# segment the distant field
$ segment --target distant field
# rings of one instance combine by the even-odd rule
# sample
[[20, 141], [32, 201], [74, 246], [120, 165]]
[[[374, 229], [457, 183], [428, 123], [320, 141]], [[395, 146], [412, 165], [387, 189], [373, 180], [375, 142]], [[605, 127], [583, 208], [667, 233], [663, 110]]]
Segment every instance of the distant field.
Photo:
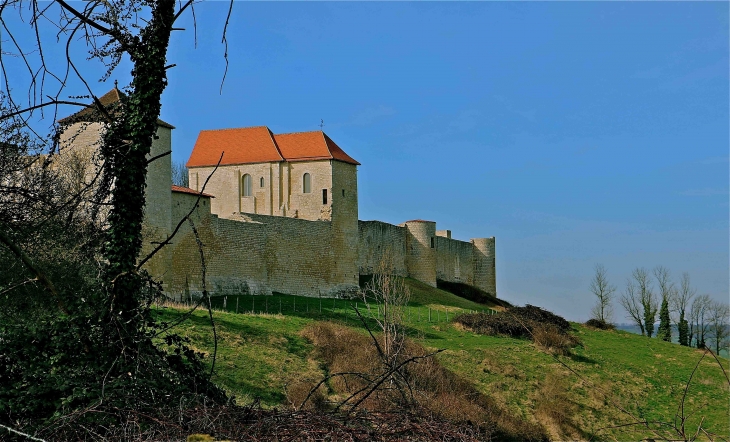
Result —
[[[703, 353], [697, 350], [643, 337], [624, 331], [596, 331], [574, 323], [574, 334], [584, 342], [568, 357], [555, 358], [539, 350], [529, 341], [509, 338], [478, 335], [456, 327], [445, 320], [461, 312], [482, 310], [486, 307], [412, 280], [407, 280], [412, 293], [407, 321], [411, 337], [428, 348], [446, 350], [438, 356], [443, 365], [465, 378], [516, 414], [544, 425], [556, 439], [637, 440], [654, 436], [651, 431], [639, 426], [608, 428], [635, 420], [672, 421], [680, 403], [687, 380]], [[226, 299], [227, 312], [215, 311], [214, 316], [219, 336], [216, 380], [244, 403], [258, 398], [266, 407], [286, 405], [286, 387], [299, 378], [320, 379], [324, 374], [320, 361], [313, 357], [313, 346], [299, 334], [305, 326], [319, 320], [332, 320], [356, 328], [361, 328], [349, 303], [341, 300], [323, 299], [321, 314], [318, 299], [281, 296], [252, 299], [242, 297], [238, 303], [239, 314], [235, 314], [235, 297]], [[730, 432], [728, 421], [728, 385], [717, 362], [704, 358], [688, 391], [685, 408], [692, 415], [687, 422], [687, 428], [695, 428], [702, 418], [708, 430], [727, 436]], [[198, 350], [211, 354], [213, 343], [207, 312], [197, 310], [190, 320], [177, 328], [180, 333], [190, 337]], [[182, 311], [176, 307], [157, 310], [164, 319], [178, 318]], [[551, 405], [560, 404], [561, 415], [544, 412]], [[258, 313], [260, 301], [264, 309], [274, 307], [275, 313]], [[222, 307], [223, 300], [217, 298], [216, 305]], [[722, 360], [727, 371], [729, 361]], [[278, 301], [283, 313], [278, 315]]]

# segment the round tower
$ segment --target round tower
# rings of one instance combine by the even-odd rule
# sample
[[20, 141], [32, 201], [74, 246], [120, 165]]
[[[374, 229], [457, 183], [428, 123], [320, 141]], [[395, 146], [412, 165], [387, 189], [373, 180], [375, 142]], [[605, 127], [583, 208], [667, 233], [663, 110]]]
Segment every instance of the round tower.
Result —
[[407, 252], [406, 257], [406, 263], [409, 276], [432, 286], [436, 288], [436, 258], [435, 247], [436, 223], [431, 221], [417, 220], [412, 220], [404, 223], [408, 233], [406, 241]]
[[495, 237], [489, 238], [475, 238], [470, 240], [473, 246], [472, 253], [472, 260], [474, 268], [474, 286], [483, 290], [496, 297], [497, 296], [496, 283]]

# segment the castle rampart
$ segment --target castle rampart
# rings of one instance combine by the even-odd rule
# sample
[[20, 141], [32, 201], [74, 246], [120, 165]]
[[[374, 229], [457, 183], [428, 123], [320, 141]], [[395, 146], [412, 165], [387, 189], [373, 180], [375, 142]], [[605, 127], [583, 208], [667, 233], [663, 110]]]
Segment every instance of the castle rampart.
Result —
[[[450, 230], [437, 230], [434, 221], [412, 220], [398, 226], [378, 221], [358, 221], [357, 161], [348, 155], [322, 131], [274, 135], [267, 127], [213, 130], [201, 132], [188, 162], [190, 188], [171, 186], [171, 163], [170, 159], [172, 126], [158, 119], [157, 137], [153, 141], [150, 156], [158, 156], [148, 167], [142, 257], [167, 237], [177, 223], [186, 216], [198, 200], [199, 204], [190, 217], [195, 229], [185, 222], [169, 244], [144, 266], [151, 274], [161, 279], [166, 292], [177, 297], [202, 292], [204, 268], [206, 289], [213, 294], [237, 293], [268, 294], [275, 292], [308, 296], [335, 296], [358, 289], [359, 276], [374, 273], [385, 259], [392, 264], [392, 272], [436, 286], [437, 279], [474, 285], [496, 296], [495, 238], [479, 238], [466, 242], [452, 239]], [[81, 182], [87, 182], [96, 176], [96, 158], [104, 124], [91, 118], [89, 108], [60, 121], [66, 128], [61, 135], [62, 154], [57, 167], [73, 169]], [[113, 107], [124, 96], [115, 89], [100, 98], [103, 105]]]
[[495, 237], [489, 238], [476, 238], [471, 240], [473, 245], [474, 279], [473, 285], [495, 296], [496, 296], [496, 270], [495, 247]]

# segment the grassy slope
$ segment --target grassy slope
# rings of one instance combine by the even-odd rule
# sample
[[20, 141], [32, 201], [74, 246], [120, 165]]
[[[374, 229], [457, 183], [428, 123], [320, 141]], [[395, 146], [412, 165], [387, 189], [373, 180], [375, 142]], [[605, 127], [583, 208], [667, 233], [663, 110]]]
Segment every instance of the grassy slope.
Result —
[[[448, 349], [439, 356], [445, 366], [470, 380], [518, 414], [545, 424], [556, 438], [589, 438], [594, 434], [600, 439], [639, 439], [653, 435], [642, 428], [601, 429], [608, 426], [631, 422], [632, 418], [618, 409], [613, 402], [641, 419], [671, 421], [680, 403], [686, 381], [701, 356], [699, 351], [620, 331], [595, 331], [576, 324], [576, 333], [583, 342], [583, 347], [575, 349], [573, 357], [559, 357], [568, 367], [581, 375], [582, 379], [528, 341], [499, 337], [482, 336], [457, 328], [446, 322], [445, 313], [449, 311], [449, 318], [459, 311], [484, 309], [480, 305], [409, 279], [412, 295], [408, 318], [411, 334], [426, 347]], [[216, 379], [244, 403], [258, 397], [267, 406], [285, 403], [285, 385], [300, 377], [318, 378], [323, 375], [318, 363], [311, 358], [311, 345], [297, 333], [315, 320], [331, 318], [357, 327], [355, 315], [342, 304], [329, 305], [330, 300], [323, 300], [323, 315], [319, 316], [318, 300], [309, 300], [308, 313], [305, 298], [297, 298], [297, 313], [284, 305], [285, 315], [215, 313], [219, 339]], [[692, 383], [684, 408], [693, 415], [687, 427], [695, 427], [700, 418], [704, 417], [706, 427], [722, 435], [730, 434], [728, 422], [728, 387], [716, 362], [704, 359]], [[212, 351], [212, 336], [206, 312], [195, 312], [192, 320], [177, 329], [191, 338], [196, 349]], [[566, 420], [540, 412], [541, 404], [554, 407], [557, 403], [561, 409], [568, 410]], [[558, 384], [565, 393], [562, 402], [551, 402], [551, 386]], [[170, 319], [180, 313], [174, 309], [166, 309], [161, 314]], [[227, 303], [229, 310], [235, 305], [230, 296]], [[278, 297], [271, 297], [271, 305], [277, 305]], [[429, 307], [432, 314], [432, 323], [427, 322]], [[293, 301], [293, 297], [285, 297], [281, 302]], [[242, 298], [240, 304], [242, 310], [246, 299]], [[435, 323], [438, 309], [440, 322]]]

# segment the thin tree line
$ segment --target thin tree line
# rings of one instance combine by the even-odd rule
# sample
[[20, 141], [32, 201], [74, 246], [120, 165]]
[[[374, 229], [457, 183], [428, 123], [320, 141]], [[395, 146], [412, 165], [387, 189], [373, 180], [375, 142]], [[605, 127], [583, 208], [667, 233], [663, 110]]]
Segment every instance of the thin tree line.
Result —
[[[613, 305], [616, 298], [626, 312], [626, 317], [640, 330], [641, 334], [650, 338], [653, 336], [671, 343], [673, 331], [678, 332], [677, 341], [680, 345], [701, 348], [712, 346], [717, 355], [730, 344], [730, 307], [727, 302], [714, 300], [707, 294], [697, 295], [697, 290], [692, 286], [689, 273], [684, 272], [678, 282], [674, 282], [670, 270], [660, 265], [650, 271], [642, 267], [635, 268], [627, 279], [621, 293], [609, 280], [606, 268], [601, 263], [594, 266], [594, 274], [590, 284], [590, 291], [595, 297], [595, 302], [591, 312], [591, 318], [608, 324], [614, 321]], [[655, 325], [658, 321], [655, 335]]]

